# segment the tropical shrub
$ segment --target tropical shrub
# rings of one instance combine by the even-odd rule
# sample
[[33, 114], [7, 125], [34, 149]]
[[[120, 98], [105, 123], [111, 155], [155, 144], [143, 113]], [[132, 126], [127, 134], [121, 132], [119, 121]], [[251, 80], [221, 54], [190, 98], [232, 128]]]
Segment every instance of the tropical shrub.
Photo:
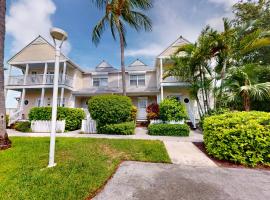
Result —
[[130, 121], [134, 121], [135, 123], [137, 115], [137, 111], [138, 111], [136, 106], [133, 105], [132, 108], [130, 118], [129, 122]]
[[22, 132], [31, 132], [31, 123], [28, 121], [19, 121], [21, 122], [17, 122], [14, 127], [15, 129], [16, 130]]
[[200, 122], [200, 127], [203, 128], [203, 123], [204, 119], [211, 116], [218, 115], [226, 113], [230, 111], [230, 109], [226, 108], [216, 108], [218, 109], [214, 109], [207, 111], [209, 112], [205, 114], [201, 117]]
[[[81, 124], [83, 119], [85, 118], [85, 114], [83, 110], [79, 108], [74, 108], [58, 107], [57, 112], [57, 120], [65, 120], [65, 130], [70, 131], [77, 130], [81, 128]], [[51, 120], [52, 107], [35, 107], [31, 109], [28, 116], [30, 121], [35, 120]]]
[[6, 115], [6, 127], [8, 127], [9, 122], [10, 118], [9, 115]]
[[88, 102], [88, 108], [92, 118], [97, 121], [98, 126], [103, 126], [107, 124], [116, 124], [124, 122], [130, 121], [130, 119], [132, 108], [132, 103], [130, 98], [125, 96], [113, 95], [99, 95], [101, 96], [96, 96], [91, 98]]
[[169, 136], [189, 136], [189, 132], [190, 132], [189, 126], [186, 124], [150, 124], [148, 127], [148, 134], [151, 135]]
[[163, 121], [180, 121], [184, 119], [187, 119], [187, 113], [184, 105], [178, 101], [174, 98], [169, 98], [165, 99], [161, 102], [159, 107], [160, 111], [160, 119]]
[[157, 103], [153, 103], [149, 105], [148, 105], [146, 110], [147, 112], [147, 119], [148, 121], [158, 119], [159, 117], [159, 105]]
[[98, 126], [98, 133], [101, 134], [121, 135], [133, 135], [134, 133], [135, 128], [135, 124], [132, 120], [132, 122], [127, 122], [116, 124], [109, 124], [102, 126]]
[[243, 164], [244, 165], [255, 166], [259, 164], [263, 164], [270, 165], [270, 113], [253, 111], [251, 112], [234, 112], [208, 117], [204, 121], [204, 142], [208, 153], [218, 159], [231, 161], [237, 163]]

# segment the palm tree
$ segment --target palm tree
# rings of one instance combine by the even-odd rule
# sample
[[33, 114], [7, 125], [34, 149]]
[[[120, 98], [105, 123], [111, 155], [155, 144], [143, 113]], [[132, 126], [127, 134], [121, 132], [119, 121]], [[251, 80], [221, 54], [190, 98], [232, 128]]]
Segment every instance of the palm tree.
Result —
[[225, 80], [224, 83], [224, 87], [225, 91], [224, 92], [227, 98], [229, 103], [234, 103], [240, 100], [242, 103], [243, 107], [245, 111], [250, 111], [251, 105], [251, 100], [256, 100], [260, 101], [265, 100], [269, 100], [270, 98], [270, 82], [260, 83], [253, 83], [248, 74], [246, 66], [242, 67], [233, 67], [229, 72], [228, 76]]
[[4, 50], [5, 30], [5, 23], [6, 5], [6, 1], [4, 0], [0, 0], [0, 149], [5, 149], [10, 147], [11, 145], [11, 143], [8, 137], [6, 130], [6, 116], [5, 101], [4, 82]]
[[105, 14], [101, 20], [97, 24], [94, 28], [92, 34], [92, 40], [97, 46], [100, 41], [102, 34], [107, 26], [109, 26], [114, 40], [116, 40], [116, 32], [118, 33], [119, 37], [121, 53], [121, 69], [122, 75], [123, 95], [126, 95], [126, 90], [125, 69], [124, 54], [124, 50], [126, 46], [126, 24], [138, 31], [142, 29], [146, 31], [151, 31], [152, 29], [151, 20], [145, 15], [139, 11], [146, 11], [152, 8], [152, 0], [92, 0], [100, 10], [105, 10]]

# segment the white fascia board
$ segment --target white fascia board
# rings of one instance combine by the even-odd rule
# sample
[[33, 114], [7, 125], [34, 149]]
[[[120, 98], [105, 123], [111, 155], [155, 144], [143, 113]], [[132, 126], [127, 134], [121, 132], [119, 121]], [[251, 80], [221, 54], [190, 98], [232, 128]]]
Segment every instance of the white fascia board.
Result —
[[191, 85], [189, 83], [181, 82], [169, 83], [163, 82], [159, 84], [162, 86], [179, 86], [188, 87]]
[[128, 71], [128, 74], [146, 74], [146, 71]]

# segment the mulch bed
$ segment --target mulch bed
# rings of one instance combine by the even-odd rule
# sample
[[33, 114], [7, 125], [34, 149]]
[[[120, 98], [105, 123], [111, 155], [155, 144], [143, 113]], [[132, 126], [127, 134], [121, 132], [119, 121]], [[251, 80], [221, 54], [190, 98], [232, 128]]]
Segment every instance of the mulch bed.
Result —
[[203, 142], [193, 142], [194, 145], [199, 149], [208, 157], [220, 167], [227, 168], [245, 168], [261, 170], [266, 170], [270, 171], [270, 166], [258, 165], [258, 166], [253, 168], [251, 167], [246, 166], [239, 164], [228, 161], [222, 160], [217, 159], [207, 154], [207, 152], [205, 146]]

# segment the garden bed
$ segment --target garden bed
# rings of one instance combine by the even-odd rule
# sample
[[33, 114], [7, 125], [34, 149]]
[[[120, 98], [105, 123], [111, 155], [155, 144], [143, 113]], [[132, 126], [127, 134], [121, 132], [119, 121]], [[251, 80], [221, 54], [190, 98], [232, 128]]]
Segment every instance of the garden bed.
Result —
[[243, 165], [239, 164], [224, 160], [220, 160], [215, 158], [214, 157], [209, 155], [206, 150], [205, 146], [203, 142], [193, 142], [194, 145], [200, 150], [208, 157], [220, 167], [229, 168], [247, 168], [252, 169], [265, 170], [269, 170], [270, 172], [270, 166], [267, 166], [259, 165], [255, 167], [250, 167]]

